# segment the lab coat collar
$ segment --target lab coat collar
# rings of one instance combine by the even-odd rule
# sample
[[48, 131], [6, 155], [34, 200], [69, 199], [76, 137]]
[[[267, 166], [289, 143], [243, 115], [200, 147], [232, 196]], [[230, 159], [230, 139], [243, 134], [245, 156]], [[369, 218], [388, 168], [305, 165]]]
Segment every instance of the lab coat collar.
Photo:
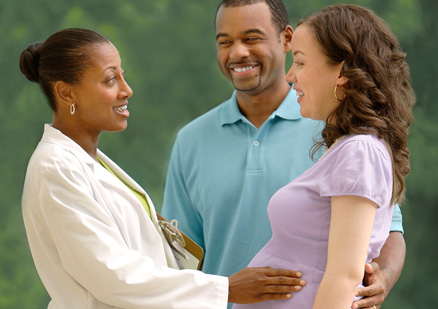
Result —
[[[52, 143], [62, 147], [69, 151], [82, 162], [89, 166], [96, 176], [102, 182], [111, 184], [113, 186], [120, 186], [119, 180], [114, 177], [108, 177], [107, 171], [101, 164], [97, 162], [81, 147], [74, 141], [50, 124], [45, 124], [44, 129], [44, 133], [41, 141], [43, 142]], [[98, 148], [97, 153], [98, 158], [102, 160], [120, 179], [137, 191], [141, 193], [145, 196], [150, 208], [152, 220], [158, 228], [158, 219], [156, 215], [156, 211], [152, 201], [148, 195], [140, 185], [136, 182], [115, 163], [102, 152]], [[128, 188], [126, 187], [127, 194], [132, 194]]]
[[44, 124], [44, 133], [41, 141], [44, 142], [51, 143], [55, 144], [64, 148], [72, 153], [82, 161], [90, 165], [94, 162], [96, 163], [92, 157], [81, 147], [75, 142], [67, 136], [65, 135], [59, 130], [55, 128], [50, 124]]

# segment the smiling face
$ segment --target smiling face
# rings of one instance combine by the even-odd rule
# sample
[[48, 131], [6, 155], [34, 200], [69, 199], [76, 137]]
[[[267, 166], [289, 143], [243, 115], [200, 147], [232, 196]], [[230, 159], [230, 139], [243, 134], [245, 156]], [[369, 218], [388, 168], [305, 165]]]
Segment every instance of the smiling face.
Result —
[[118, 52], [114, 45], [110, 43], [98, 44], [91, 47], [90, 55], [91, 65], [85, 71], [79, 84], [72, 87], [72, 98], [75, 103], [76, 111], [74, 115], [78, 130], [82, 130], [92, 135], [105, 131], [114, 132], [124, 130], [127, 125], [127, 120], [129, 113], [127, 109], [128, 99], [132, 96], [133, 92], [124, 79], [124, 72], [121, 66], [121, 60]]
[[285, 70], [284, 71], [285, 59], [285, 55], [288, 51], [289, 45], [285, 43], [283, 31], [280, 35], [271, 18], [271, 13], [268, 7], [264, 2], [240, 7], [227, 7], [221, 6], [217, 12], [216, 22], [217, 59], [219, 67], [222, 72], [233, 84], [236, 90], [250, 94], [257, 94], [274, 86], [278, 83], [284, 82]]
[[302, 116], [308, 118], [326, 121], [328, 116], [339, 104], [334, 95], [334, 89], [336, 85], [342, 85], [346, 82], [345, 78], [341, 76], [341, 71], [343, 63], [334, 64], [330, 63], [328, 58], [323, 53], [319, 44], [318, 44], [309, 28], [304, 23], [296, 28], [292, 38], [292, 53], [294, 58], [294, 62], [288, 73], [286, 78], [288, 82], [293, 83], [293, 87], [299, 97], [298, 102], [301, 108], [300, 111]]

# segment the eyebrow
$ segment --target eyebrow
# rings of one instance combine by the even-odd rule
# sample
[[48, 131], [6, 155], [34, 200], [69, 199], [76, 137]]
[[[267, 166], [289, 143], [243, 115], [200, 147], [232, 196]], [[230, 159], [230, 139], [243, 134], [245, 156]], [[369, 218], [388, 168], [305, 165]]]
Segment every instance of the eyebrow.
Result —
[[[102, 71], [102, 76], [104, 76], [106, 71], [111, 70], [116, 71], [118, 70], [117, 66], [110, 66], [106, 68]], [[122, 69], [122, 73], [124, 73], [123, 68]]]
[[106, 68], [103, 70], [103, 74], [104, 73], [108, 70], [112, 70], [117, 71], [117, 66], [110, 66]]
[[[255, 29], [249, 29], [243, 32], [244, 35], [250, 34], [254, 33], [262, 35], [264, 35], [266, 34], [262, 31], [258, 29], [254, 28]], [[221, 37], [225, 37], [229, 36], [228, 34], [224, 33], [218, 33], [216, 36], [216, 40], [217, 40]]]
[[293, 52], [293, 56], [297, 56], [295, 55], [299, 54], [305, 55], [305, 53], [299, 50]]

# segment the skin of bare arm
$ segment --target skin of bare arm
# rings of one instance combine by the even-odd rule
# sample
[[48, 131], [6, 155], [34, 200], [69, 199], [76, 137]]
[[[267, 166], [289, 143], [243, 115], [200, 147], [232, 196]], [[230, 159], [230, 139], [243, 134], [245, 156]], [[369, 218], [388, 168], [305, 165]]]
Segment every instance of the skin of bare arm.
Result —
[[333, 308], [349, 308], [353, 301], [357, 285], [362, 281], [364, 264], [371, 235], [374, 220], [377, 207], [375, 203], [368, 199], [357, 196], [336, 196], [331, 198], [331, 217], [328, 247], [328, 257], [326, 270], [320, 286], [317, 293], [313, 307], [314, 309]]

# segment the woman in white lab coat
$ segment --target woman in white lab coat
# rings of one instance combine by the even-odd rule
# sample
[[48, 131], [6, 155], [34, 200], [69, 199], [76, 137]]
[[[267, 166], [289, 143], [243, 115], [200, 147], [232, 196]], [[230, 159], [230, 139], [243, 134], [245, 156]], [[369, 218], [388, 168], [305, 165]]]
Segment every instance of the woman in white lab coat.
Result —
[[246, 303], [291, 297], [291, 292], [298, 291], [305, 283], [296, 272], [266, 268], [246, 269], [227, 278], [207, 274], [194, 270], [179, 270], [176, 261], [159, 225], [153, 204], [144, 190], [111, 160], [98, 150], [98, 138], [102, 131], [116, 132], [126, 129], [128, 116], [128, 99], [134, 94], [125, 80], [119, 53], [112, 43], [96, 32], [83, 29], [66, 29], [51, 36], [43, 43], [30, 44], [23, 52], [20, 61], [20, 69], [29, 80], [40, 84], [53, 111], [53, 124], [45, 124], [43, 136], [29, 162], [24, 186], [22, 202], [24, 222], [32, 256], [41, 279], [52, 299], [48, 308], [226, 308], [227, 301]]

